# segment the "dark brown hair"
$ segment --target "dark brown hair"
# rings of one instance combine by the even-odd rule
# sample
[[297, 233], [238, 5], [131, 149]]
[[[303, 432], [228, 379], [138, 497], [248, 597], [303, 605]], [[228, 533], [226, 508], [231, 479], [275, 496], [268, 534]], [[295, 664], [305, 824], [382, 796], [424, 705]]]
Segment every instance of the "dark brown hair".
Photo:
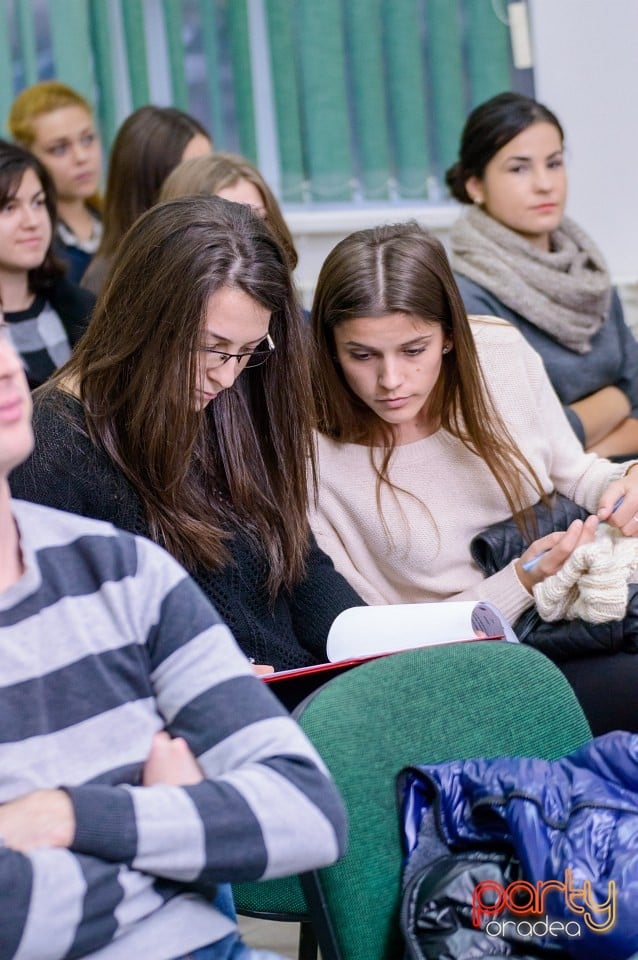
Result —
[[53, 239], [55, 232], [57, 199], [53, 182], [48, 172], [41, 162], [27, 149], [0, 139], [0, 209], [2, 209], [17, 192], [27, 170], [31, 169], [41, 183], [44, 192], [45, 204], [51, 224], [51, 242], [41, 265], [28, 271], [28, 283], [30, 291], [34, 293], [44, 293], [51, 287], [55, 280], [64, 274], [65, 266], [52, 252]]
[[466, 183], [473, 175], [482, 180], [487, 165], [495, 154], [515, 137], [534, 124], [544, 122], [552, 124], [557, 130], [563, 143], [564, 132], [555, 114], [539, 102], [522, 94], [508, 92], [497, 95], [479, 105], [469, 114], [461, 135], [458, 161], [449, 168], [446, 174], [446, 182], [453, 197], [462, 203], [469, 204], [473, 202], [466, 189]]
[[180, 164], [168, 175], [160, 192], [160, 201], [187, 195], [209, 195], [236, 184], [241, 180], [251, 183], [260, 193], [265, 211], [265, 218], [287, 256], [292, 270], [297, 266], [298, 257], [292, 236], [283, 216], [277, 199], [257, 168], [242, 156], [229, 153], [216, 153], [209, 156], [203, 156], [187, 160]]
[[[54, 386], [72, 383], [83, 401], [90, 438], [104, 449], [134, 486], [144, 506], [152, 537], [192, 570], [198, 563], [218, 570], [230, 559], [225, 543], [238, 527], [263, 550], [268, 560], [270, 593], [293, 586], [303, 574], [308, 543], [307, 488], [311, 425], [308, 407], [309, 377], [304, 328], [285, 258], [265, 223], [246, 206], [214, 197], [190, 197], [157, 205], [135, 222], [118, 251], [108, 283], [99, 298], [91, 324], [71, 358], [50, 383]], [[231, 388], [222, 391], [203, 411], [196, 409], [197, 353], [209, 298], [223, 287], [238, 288], [271, 312], [270, 331], [276, 349], [265, 365], [245, 370]]]
[[185, 148], [193, 137], [199, 134], [211, 139], [205, 128], [193, 117], [177, 108], [146, 105], [133, 112], [122, 124], [116, 136], [111, 150], [103, 210], [103, 234], [98, 254], [107, 256], [113, 254], [124, 234], [139, 216], [157, 202], [160, 189], [167, 175], [181, 161]]
[[[442, 244], [413, 221], [358, 231], [343, 239], [327, 257], [318, 279], [311, 316], [315, 350], [316, 371], [314, 389], [317, 406], [317, 430], [338, 442], [365, 444], [371, 448], [371, 458], [378, 475], [378, 485], [389, 482], [387, 471], [394, 448], [392, 429], [367, 406], [350, 388], [335, 357], [334, 328], [346, 320], [363, 317], [379, 317], [398, 312], [441, 326], [445, 337], [452, 341], [455, 349], [443, 355], [441, 373], [428, 401], [432, 418], [487, 464], [514, 514], [524, 509], [523, 476], [543, 497], [543, 490], [535, 472], [516, 445], [494, 407], [481, 370], [469, 322]], [[373, 446], [385, 447], [382, 465], [377, 468], [372, 452]]]

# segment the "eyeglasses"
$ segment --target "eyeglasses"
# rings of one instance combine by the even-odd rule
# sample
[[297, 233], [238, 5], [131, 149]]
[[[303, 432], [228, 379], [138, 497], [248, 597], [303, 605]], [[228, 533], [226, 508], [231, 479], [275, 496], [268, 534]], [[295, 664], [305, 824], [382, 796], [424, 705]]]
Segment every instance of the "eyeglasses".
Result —
[[203, 345], [200, 350], [208, 356], [207, 363], [208, 367], [221, 367], [231, 359], [236, 359], [240, 368], [251, 368], [259, 366], [266, 362], [275, 350], [275, 344], [269, 334], [265, 339], [259, 343], [254, 350], [238, 354], [234, 354], [214, 349]]

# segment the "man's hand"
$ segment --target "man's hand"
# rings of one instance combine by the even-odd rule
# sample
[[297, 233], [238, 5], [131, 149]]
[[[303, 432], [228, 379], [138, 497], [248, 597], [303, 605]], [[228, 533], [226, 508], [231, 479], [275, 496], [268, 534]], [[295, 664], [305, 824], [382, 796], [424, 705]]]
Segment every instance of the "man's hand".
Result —
[[196, 759], [185, 740], [180, 737], [172, 739], [167, 732], [158, 732], [153, 738], [150, 751], [144, 766], [142, 782], [144, 786], [152, 786], [158, 784], [181, 786], [195, 785], [201, 782], [204, 778]]
[[6, 847], [25, 853], [41, 847], [70, 847], [75, 833], [75, 818], [71, 801], [64, 791], [56, 789], [35, 791], [0, 806], [0, 835]]

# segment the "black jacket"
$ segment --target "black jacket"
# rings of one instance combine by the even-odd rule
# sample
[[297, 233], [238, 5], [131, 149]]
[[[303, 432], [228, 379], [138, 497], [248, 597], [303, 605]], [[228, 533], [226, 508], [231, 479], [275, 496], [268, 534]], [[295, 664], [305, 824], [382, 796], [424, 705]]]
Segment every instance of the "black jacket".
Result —
[[[627, 614], [623, 620], [593, 625], [582, 620], [565, 620], [546, 622], [542, 620], [535, 606], [529, 607], [513, 625], [520, 640], [534, 646], [555, 661], [596, 654], [608, 654], [623, 651], [633, 653], [638, 652], [638, 584], [629, 584]], [[532, 538], [526, 538], [513, 518], [491, 526], [473, 539], [470, 547], [473, 558], [488, 577], [504, 567], [525, 550]], [[586, 510], [560, 494], [554, 494], [549, 506], [539, 502], [533, 509], [537, 526], [536, 539], [557, 530], [565, 530], [574, 519], [584, 519], [589, 515]]]

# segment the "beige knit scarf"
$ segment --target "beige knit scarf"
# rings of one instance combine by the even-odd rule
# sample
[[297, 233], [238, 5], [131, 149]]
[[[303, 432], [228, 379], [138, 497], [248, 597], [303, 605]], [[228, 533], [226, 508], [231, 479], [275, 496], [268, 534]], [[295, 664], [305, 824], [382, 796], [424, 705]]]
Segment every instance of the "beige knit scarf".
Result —
[[638, 540], [626, 537], [606, 524], [600, 524], [595, 542], [577, 547], [557, 573], [534, 585], [533, 591], [539, 615], [546, 621], [581, 619], [589, 623], [600, 623], [624, 619], [628, 601], [628, 583], [633, 580], [638, 569]]
[[451, 232], [451, 262], [454, 270], [475, 282], [498, 298], [501, 302], [575, 353], [585, 354], [591, 350], [591, 341], [607, 318], [611, 297], [610, 279], [603, 257], [587, 235], [571, 220], [564, 218], [560, 226], [551, 236], [551, 252], [543, 251], [478, 208], [474, 207], [456, 222]]

